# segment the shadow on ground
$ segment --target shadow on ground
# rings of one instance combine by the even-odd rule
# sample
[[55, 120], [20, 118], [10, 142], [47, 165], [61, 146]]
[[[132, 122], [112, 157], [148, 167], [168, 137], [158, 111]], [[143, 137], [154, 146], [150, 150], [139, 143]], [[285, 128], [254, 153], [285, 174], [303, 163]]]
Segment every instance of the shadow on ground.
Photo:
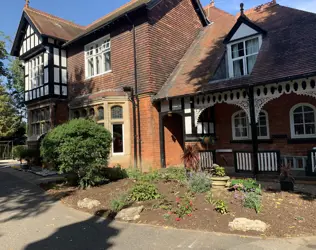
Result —
[[110, 226], [110, 221], [95, 216], [85, 221], [80, 222], [65, 226], [60, 228], [54, 233], [48, 237], [37, 242], [32, 243], [25, 247], [25, 250], [41, 250], [45, 249], [68, 250], [72, 249], [81, 250], [91, 249], [96, 250], [104, 250], [109, 248], [113, 246], [113, 243], [109, 242], [109, 239], [119, 234], [119, 230], [114, 228]]
[[[0, 223], [4, 223], [13, 220], [20, 220], [29, 217], [36, 216], [43, 213], [49, 209], [53, 203], [54, 203], [58, 200], [57, 197], [51, 197], [47, 196], [43, 190], [31, 184], [17, 178], [8, 173], [0, 172], [0, 181], [1, 185], [0, 194]], [[67, 192], [62, 195], [66, 196], [71, 193]]]

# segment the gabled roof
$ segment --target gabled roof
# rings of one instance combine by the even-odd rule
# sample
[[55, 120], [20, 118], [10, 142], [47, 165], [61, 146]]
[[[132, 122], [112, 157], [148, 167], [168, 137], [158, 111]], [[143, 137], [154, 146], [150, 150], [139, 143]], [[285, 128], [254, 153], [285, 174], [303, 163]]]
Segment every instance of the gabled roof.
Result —
[[216, 80], [211, 80], [225, 55], [226, 46], [223, 42], [226, 36], [235, 24], [236, 19], [227, 13], [222, 15], [216, 20], [212, 20], [212, 16], [218, 16], [222, 11], [211, 7], [209, 19], [214, 23], [205, 28], [202, 35], [197, 39], [154, 99], [160, 99], [178, 96], [190, 95], [207, 91], [210, 92], [236, 88], [243, 86], [277, 82], [316, 75], [316, 51], [315, 47], [316, 41], [316, 31], [315, 27], [316, 19], [316, 14], [283, 6], [269, 3], [245, 12], [246, 16], [255, 24], [268, 32], [263, 38], [263, 42], [251, 75], [238, 78]]
[[240, 15], [235, 24], [226, 37], [223, 42], [224, 43], [226, 44], [230, 42], [236, 32], [240, 27], [243, 23], [244, 24], [254, 30], [258, 33], [262, 34], [266, 34], [266, 31], [261, 28], [250, 20], [247, 16], [243, 14], [244, 15]]
[[58, 39], [63, 41], [67, 41], [71, 39], [80, 33], [84, 30], [84, 26], [79, 25], [61, 18], [30, 7], [24, 7], [23, 11], [19, 26], [15, 37], [11, 52], [11, 55], [18, 56], [18, 52], [20, 49], [21, 41], [23, 38], [23, 29], [25, 29], [27, 23], [31, 25], [34, 29], [38, 35], [50, 37]]
[[24, 11], [28, 16], [41, 34], [46, 36], [53, 37], [57, 38], [64, 41], [69, 41], [85, 29], [85, 27], [66, 20], [38, 10], [29, 7], [25, 8], [24, 7]]

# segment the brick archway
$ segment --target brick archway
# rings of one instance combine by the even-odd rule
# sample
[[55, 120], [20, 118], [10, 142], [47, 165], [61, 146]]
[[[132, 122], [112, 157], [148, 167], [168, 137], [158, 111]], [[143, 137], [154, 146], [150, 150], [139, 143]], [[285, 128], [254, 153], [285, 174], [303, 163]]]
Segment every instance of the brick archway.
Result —
[[173, 113], [167, 115], [163, 117], [164, 144], [165, 159], [165, 163], [166, 167], [178, 165], [182, 164], [182, 162], [181, 158], [184, 151], [184, 138], [183, 121], [183, 117], [179, 114]]

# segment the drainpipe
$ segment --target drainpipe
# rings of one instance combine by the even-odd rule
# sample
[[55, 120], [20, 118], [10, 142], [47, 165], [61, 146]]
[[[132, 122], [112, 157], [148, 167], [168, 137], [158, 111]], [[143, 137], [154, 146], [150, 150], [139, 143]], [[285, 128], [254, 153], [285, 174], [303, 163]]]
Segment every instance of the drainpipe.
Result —
[[133, 42], [134, 62], [134, 87], [135, 95], [137, 110], [137, 116], [138, 136], [138, 144], [139, 160], [140, 168], [142, 171], [142, 151], [141, 138], [140, 119], [140, 109], [138, 93], [138, 80], [137, 63], [137, 59], [136, 40], [136, 32], [135, 25], [129, 17], [127, 13], [126, 15], [125, 15], [128, 21], [132, 26], [133, 38]]

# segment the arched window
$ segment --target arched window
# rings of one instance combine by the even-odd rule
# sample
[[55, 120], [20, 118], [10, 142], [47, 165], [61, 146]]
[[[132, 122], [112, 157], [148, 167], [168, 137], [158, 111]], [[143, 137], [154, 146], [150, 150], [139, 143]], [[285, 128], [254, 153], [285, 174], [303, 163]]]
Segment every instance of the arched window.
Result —
[[92, 118], [96, 115], [95, 114], [94, 108], [90, 108], [89, 113], [89, 117]]
[[104, 120], [104, 108], [102, 107], [98, 107], [98, 120]]
[[197, 125], [197, 134], [212, 135], [216, 134], [215, 133], [215, 129], [214, 127], [215, 121], [215, 116], [214, 107], [209, 107], [203, 111], [199, 117]]
[[111, 119], [123, 119], [123, 108], [120, 106], [113, 106], [111, 109]]
[[294, 106], [291, 110], [290, 112], [291, 128], [291, 134], [292, 138], [305, 138], [316, 137], [316, 110], [314, 106], [306, 103], [302, 103], [304, 104], [299, 104]]
[[83, 118], [87, 117], [87, 111], [88, 110], [85, 109], [81, 110], [81, 117], [83, 117]]
[[78, 110], [77, 110], [75, 111], [74, 112], [74, 118], [76, 119], [80, 118], [80, 114]]
[[[235, 113], [234, 113], [232, 117], [232, 127], [233, 139], [236, 140], [244, 140], [251, 139], [251, 130], [250, 125], [247, 114], [243, 111], [239, 111]], [[259, 115], [258, 126], [257, 125], [258, 133], [258, 138], [261, 139], [268, 139], [269, 137], [269, 128], [268, 115], [266, 111], [261, 111]]]

